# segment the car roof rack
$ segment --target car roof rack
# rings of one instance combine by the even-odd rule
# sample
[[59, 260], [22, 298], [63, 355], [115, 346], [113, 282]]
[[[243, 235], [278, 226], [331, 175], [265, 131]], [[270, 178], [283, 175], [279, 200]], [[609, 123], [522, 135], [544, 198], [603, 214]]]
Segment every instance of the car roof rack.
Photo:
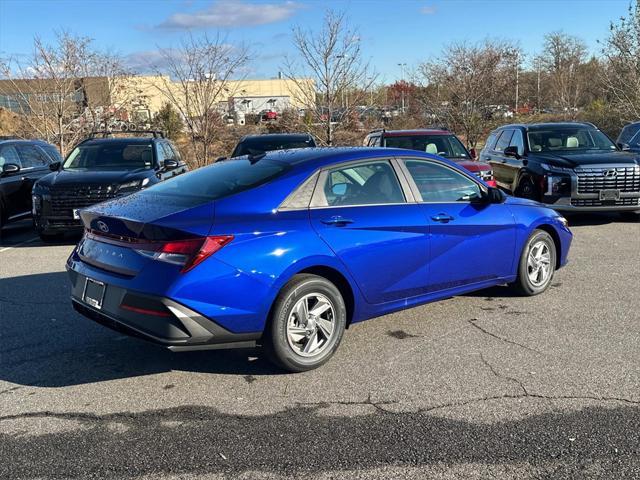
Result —
[[89, 134], [88, 139], [96, 138], [97, 137], [106, 138], [115, 134], [148, 134], [153, 135], [153, 138], [165, 138], [164, 132], [157, 130], [105, 130], [101, 131], [93, 131]]

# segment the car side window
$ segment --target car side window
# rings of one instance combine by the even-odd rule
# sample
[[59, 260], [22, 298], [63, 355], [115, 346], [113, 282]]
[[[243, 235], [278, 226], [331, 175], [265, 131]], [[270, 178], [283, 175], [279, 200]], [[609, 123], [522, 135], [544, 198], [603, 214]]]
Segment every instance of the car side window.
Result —
[[178, 150], [172, 142], [167, 142], [166, 146], [168, 150], [172, 153], [171, 158], [172, 158], [178, 161], [181, 161], [181, 157]]
[[52, 161], [53, 162], [62, 162], [62, 158], [56, 147], [55, 147], [51, 145], [45, 145], [47, 146], [42, 146], [42, 149], [48, 154]]
[[324, 199], [319, 206], [351, 206], [381, 204], [390, 204], [405, 203], [405, 198], [396, 174], [388, 161], [377, 161], [368, 163], [354, 164], [332, 169], [327, 172], [326, 179], [322, 188]]
[[22, 168], [26, 169], [29, 168], [37, 168], [45, 166], [49, 163], [46, 158], [45, 154], [33, 145], [16, 145], [16, 149], [21, 159], [22, 164]]
[[22, 167], [22, 164], [18, 155], [17, 151], [13, 145], [8, 145], [0, 147], [0, 169], [6, 164], [15, 164]]
[[517, 147], [518, 154], [521, 156], [524, 155], [524, 141], [522, 131], [518, 129], [517, 129], [513, 131], [513, 134], [509, 144], [509, 146], [513, 146]]
[[495, 144], [499, 131], [498, 133], [494, 132], [492, 133], [491, 133], [487, 140], [485, 144], [485, 148], [489, 151], [494, 149]]
[[164, 145], [164, 142], [158, 142], [159, 143], [156, 143], [157, 159], [158, 163], [159, 164], [161, 168], [165, 159], [170, 158], [167, 154], [167, 152]]
[[494, 151], [499, 152], [503, 152], [505, 148], [509, 146], [514, 130], [508, 129], [503, 131], [501, 135], [500, 135], [494, 148]]
[[640, 133], [640, 124], [634, 124], [625, 126], [620, 134], [619, 143], [626, 144], [630, 143], [630, 142], [639, 131]]
[[410, 160], [405, 160], [405, 165], [408, 171], [415, 183], [422, 198], [422, 202], [439, 203], [464, 202], [481, 197], [481, 189], [478, 184], [460, 173], [448, 167], [432, 162], [420, 160]]

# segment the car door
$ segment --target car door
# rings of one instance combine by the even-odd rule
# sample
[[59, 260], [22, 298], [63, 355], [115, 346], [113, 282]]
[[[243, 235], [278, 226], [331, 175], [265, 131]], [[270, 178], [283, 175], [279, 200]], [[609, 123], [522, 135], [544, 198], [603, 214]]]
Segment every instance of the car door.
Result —
[[439, 291], [488, 281], [510, 275], [513, 270], [516, 238], [514, 218], [507, 205], [477, 201], [485, 189], [475, 179], [442, 162], [413, 158], [402, 159], [403, 167], [412, 187], [414, 195], [430, 224], [430, 249], [428, 279], [428, 291]]
[[406, 298], [422, 294], [426, 291], [428, 248], [428, 224], [420, 207], [414, 201], [405, 179], [398, 176], [391, 160], [375, 159], [335, 166], [321, 172], [310, 207], [310, 219], [314, 229], [333, 251], [353, 277], [367, 302], [375, 304]]
[[29, 144], [16, 144], [16, 148], [22, 164], [22, 168], [20, 172], [22, 180], [20, 199], [20, 204], [23, 211], [31, 211], [32, 205], [32, 197], [31, 195], [34, 183], [39, 179], [50, 172], [49, 168], [50, 160], [46, 153], [37, 146]]
[[524, 168], [525, 143], [523, 131], [518, 128], [514, 129], [508, 146], [517, 148], [518, 158], [511, 156], [504, 156], [505, 160], [503, 164], [503, 175], [505, 183], [508, 185], [510, 190], [514, 190], [520, 171]]
[[506, 129], [501, 131], [497, 139], [496, 143], [491, 152], [491, 159], [489, 163], [491, 164], [497, 184], [501, 187], [507, 189], [511, 190], [511, 185], [509, 181], [510, 177], [508, 162], [508, 157], [503, 154], [505, 148], [509, 146], [514, 130], [512, 129]]
[[[17, 173], [3, 174], [0, 177], [0, 210], [4, 219], [8, 219], [25, 213], [25, 204], [22, 195], [22, 171], [15, 172]], [[22, 168], [21, 162], [14, 144], [3, 144], [0, 148], [0, 169], [6, 164], [15, 164]]]

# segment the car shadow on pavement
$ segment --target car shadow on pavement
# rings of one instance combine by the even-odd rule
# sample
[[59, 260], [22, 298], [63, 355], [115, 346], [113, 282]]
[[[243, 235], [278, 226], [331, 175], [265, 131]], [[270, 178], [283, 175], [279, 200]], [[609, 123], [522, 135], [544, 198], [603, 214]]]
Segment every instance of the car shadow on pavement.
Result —
[[[4, 478], [85, 477], [89, 471], [93, 477], [131, 477], [199, 476], [206, 474], [224, 474], [224, 478], [312, 478], [325, 471], [327, 478], [342, 478], [344, 470], [356, 470], [360, 474], [348, 478], [368, 478], [368, 469], [384, 469], [374, 478], [406, 478], [402, 468], [436, 468], [433, 476], [424, 471], [412, 478], [445, 478], [436, 472], [457, 471], [465, 478], [512, 478], [508, 469], [519, 466], [517, 478], [636, 478], [640, 465], [637, 429], [640, 424], [640, 408], [612, 402], [605, 405], [593, 405], [577, 409], [528, 412], [520, 418], [490, 422], [478, 422], [438, 415], [428, 411], [392, 412], [371, 406], [372, 414], [349, 415], [348, 406], [341, 406], [345, 414], [323, 415], [324, 406], [295, 406], [280, 412], [257, 415], [227, 414], [210, 407], [186, 406], [164, 409], [109, 414], [37, 412], [1, 417], [0, 424], [6, 432], [0, 454], [0, 475]], [[519, 407], [516, 398], [478, 399], [477, 408], [482, 409], [489, 400], [507, 402], [502, 407], [530, 409], [530, 403]], [[292, 455], [302, 445], [314, 454]], [[40, 433], [33, 431], [49, 424], [58, 428]], [[478, 469], [485, 469], [486, 475], [478, 474]], [[33, 452], [55, 452], [48, 455]]]
[[628, 216], [622, 216], [616, 213], [593, 213], [589, 214], [585, 213], [577, 213], [575, 214], [566, 215], [566, 217], [569, 222], [569, 227], [590, 226], [605, 225], [613, 223], [639, 223], [637, 218], [632, 218]]
[[65, 271], [0, 279], [0, 380], [22, 385], [49, 387], [60, 387], [106, 381], [115, 379], [147, 375], [176, 370], [206, 373], [260, 376], [285, 373], [267, 361], [258, 349], [207, 351], [175, 353], [145, 341], [128, 337], [97, 324], [74, 311], [69, 300], [69, 284]]

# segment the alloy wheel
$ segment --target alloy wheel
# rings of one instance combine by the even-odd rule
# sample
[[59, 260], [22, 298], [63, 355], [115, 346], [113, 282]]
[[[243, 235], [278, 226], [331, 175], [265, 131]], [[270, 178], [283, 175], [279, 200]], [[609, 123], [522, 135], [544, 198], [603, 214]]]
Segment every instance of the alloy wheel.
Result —
[[551, 258], [551, 254], [548, 242], [541, 240], [532, 245], [529, 251], [527, 262], [527, 272], [529, 280], [534, 287], [539, 287], [545, 284], [549, 279], [552, 273]]
[[286, 331], [288, 344], [295, 353], [304, 357], [313, 357], [322, 353], [330, 344], [335, 328], [335, 310], [333, 305], [327, 297], [318, 293], [312, 293], [306, 295], [298, 300], [291, 311], [287, 323]]

